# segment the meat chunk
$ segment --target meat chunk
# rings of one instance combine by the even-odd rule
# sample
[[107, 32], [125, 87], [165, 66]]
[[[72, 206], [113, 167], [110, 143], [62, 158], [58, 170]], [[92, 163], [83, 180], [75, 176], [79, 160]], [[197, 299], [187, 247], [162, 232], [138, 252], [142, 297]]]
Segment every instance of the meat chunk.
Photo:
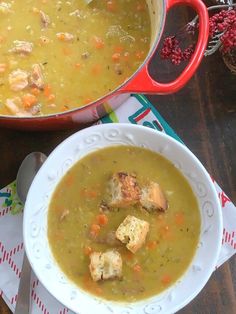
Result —
[[113, 175], [110, 182], [111, 197], [111, 201], [108, 205], [115, 207], [125, 207], [136, 204], [139, 201], [140, 197], [140, 189], [136, 179], [136, 176], [134, 175], [129, 174], [125, 172], [118, 172]]
[[49, 16], [46, 14], [41, 10], [39, 12], [41, 20], [41, 22], [44, 28], [47, 28], [51, 22]]
[[168, 203], [163, 191], [160, 187], [158, 183], [154, 182], [150, 182], [150, 184], [142, 189], [141, 191], [141, 195], [140, 202], [142, 206], [143, 207], [148, 211], [159, 211], [163, 212], [167, 210], [168, 206]]
[[21, 117], [30, 117], [40, 113], [40, 108], [41, 108], [40, 104], [37, 103], [29, 107], [25, 107], [20, 97], [15, 97], [11, 99], [7, 99], [5, 105], [6, 107], [10, 112], [13, 115]]
[[103, 280], [108, 279], [117, 278], [121, 277], [122, 273], [122, 260], [121, 256], [119, 252], [115, 250], [111, 250], [104, 253], [98, 252], [94, 252], [90, 254], [90, 263], [89, 267], [92, 279], [95, 281]]
[[30, 114], [30, 115], [34, 116], [40, 114], [41, 110], [41, 104], [38, 103], [33, 105], [28, 109], [28, 111]]
[[116, 232], [116, 236], [121, 242], [126, 244], [127, 249], [134, 253], [139, 249], [141, 248], [141, 247], [145, 242], [147, 234], [149, 231], [149, 223], [143, 220], [141, 220], [133, 216], [129, 215], [128, 215], [122, 223], [121, 223]]
[[1, 2], [0, 5], [0, 13], [7, 14], [11, 12], [11, 3]]
[[76, 11], [70, 13], [69, 15], [71, 16], [75, 16], [80, 19], [85, 19], [87, 17], [87, 13], [85, 11], [77, 9], [78, 10], [74, 10]]
[[44, 79], [42, 71], [42, 68], [40, 64], [34, 64], [32, 67], [32, 71], [29, 78], [30, 85], [39, 89], [43, 89], [44, 85]]
[[88, 52], [84, 52], [83, 54], [82, 52], [81, 58], [84, 59], [88, 59], [90, 57], [90, 53]]
[[104, 200], [102, 200], [99, 207], [99, 211], [102, 213], [108, 213], [111, 209], [108, 205]]
[[13, 43], [14, 47], [8, 51], [10, 52], [18, 54], [21, 54], [26, 55], [31, 53], [33, 48], [33, 43], [25, 41], [22, 41], [17, 40], [13, 41]]
[[118, 75], [122, 75], [123, 74], [123, 70], [121, 64], [119, 63], [117, 64], [115, 64], [114, 69], [115, 73]]
[[22, 102], [20, 97], [16, 97], [12, 99], [7, 99], [5, 105], [7, 108], [11, 113], [12, 114], [16, 116], [22, 117], [23, 116], [31, 116], [30, 112], [24, 111], [26, 110], [22, 109]]
[[72, 42], [74, 39], [74, 35], [70, 33], [66, 32], [58, 32], [60, 33], [56, 33], [56, 36], [59, 40], [67, 42]]
[[28, 85], [28, 74], [27, 72], [20, 69], [16, 69], [18, 70], [15, 70], [9, 74], [9, 78], [8, 78], [11, 90], [15, 91], [19, 91], [25, 89]]

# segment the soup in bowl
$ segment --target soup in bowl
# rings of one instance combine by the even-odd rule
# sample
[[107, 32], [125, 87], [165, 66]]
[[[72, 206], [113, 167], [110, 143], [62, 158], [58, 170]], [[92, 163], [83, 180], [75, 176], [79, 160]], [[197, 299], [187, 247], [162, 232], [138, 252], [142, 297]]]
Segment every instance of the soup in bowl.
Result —
[[[187, 0], [138, 1], [134, 0], [127, 1], [123, 0], [100, 1], [94, 0], [88, 4], [86, 0], [58, 1], [49, 1], [39, 2], [35, 0], [24, 1], [24, 7], [18, 2], [4, 1], [0, 6], [0, 126], [15, 127], [26, 129], [56, 129], [93, 121], [118, 107], [133, 92], [154, 93], [165, 94], [174, 92], [183, 87], [193, 74], [200, 62], [203, 56], [208, 37], [208, 18], [207, 11], [201, 0], [195, 0], [191, 3]], [[199, 13], [199, 37], [194, 54], [186, 68], [177, 80], [167, 84], [161, 84], [152, 79], [148, 72], [148, 64], [156, 49], [163, 31], [166, 13], [171, 7], [185, 3], [193, 7]]]
[[172, 313], [180, 309], [194, 298], [204, 286], [214, 270], [221, 245], [222, 227], [222, 220], [219, 202], [214, 186], [209, 175], [194, 155], [183, 145], [164, 134], [142, 126], [122, 124], [109, 124], [94, 126], [76, 133], [67, 139], [53, 151], [34, 179], [27, 198], [24, 214], [24, 240], [26, 252], [35, 274], [52, 295], [70, 309], [77, 313], [99, 311], [103, 313], [122, 313], [126, 311], [133, 313], [156, 311], [163, 313]]

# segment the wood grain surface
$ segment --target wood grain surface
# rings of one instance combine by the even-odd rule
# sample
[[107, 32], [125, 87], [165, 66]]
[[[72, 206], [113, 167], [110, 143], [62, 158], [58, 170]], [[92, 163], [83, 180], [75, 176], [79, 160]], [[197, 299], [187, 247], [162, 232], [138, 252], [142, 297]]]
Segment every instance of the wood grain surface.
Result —
[[[197, 72], [188, 84], [179, 92], [173, 95], [163, 96], [148, 96], [151, 101], [192, 151], [201, 161], [236, 205], [236, 94], [236, 76], [228, 72], [218, 52], [214, 56], [205, 58]], [[32, 151], [41, 151], [48, 154], [63, 140], [75, 131], [40, 132], [21, 132], [12, 130], [0, 129], [0, 156], [1, 160], [0, 181], [0, 187], [3, 187], [15, 179], [18, 167], [25, 156]], [[182, 314], [236, 314], [236, 256], [234, 256], [214, 273], [200, 294], [189, 304], [178, 313]], [[168, 65], [155, 56], [150, 66], [150, 72], [156, 79], [167, 81], [178, 75], [181, 68]], [[176, 8], [168, 15], [166, 34], [173, 34], [173, 30], [187, 22], [194, 14], [185, 8]], [[11, 313], [0, 296], [0, 314], [9, 314]]]

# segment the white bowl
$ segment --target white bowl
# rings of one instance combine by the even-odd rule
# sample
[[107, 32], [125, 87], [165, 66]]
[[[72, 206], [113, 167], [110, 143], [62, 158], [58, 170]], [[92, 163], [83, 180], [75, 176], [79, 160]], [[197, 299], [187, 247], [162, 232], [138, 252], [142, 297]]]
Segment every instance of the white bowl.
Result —
[[[216, 191], [209, 175], [197, 158], [184, 146], [169, 136], [146, 127], [128, 124], [105, 124], [91, 127], [78, 132], [71, 136], [58, 146], [50, 155], [36, 176], [29, 191], [24, 211], [24, 221], [23, 228], [25, 249], [32, 268], [40, 281], [51, 294], [63, 304], [74, 312], [82, 314], [95, 313], [109, 314], [113, 313], [126, 314], [148, 314], [161, 313], [166, 314], [176, 312], [192, 300], [201, 290], [208, 280], [215, 268], [221, 246], [222, 228], [222, 222], [221, 209]], [[179, 169], [189, 182], [199, 203], [201, 218], [201, 232], [198, 247], [191, 264], [183, 276], [173, 285], [162, 293], [150, 298], [129, 304], [120, 302], [107, 301], [87, 293], [70, 281], [57, 265], [50, 249], [47, 237], [47, 220], [48, 208], [52, 194], [64, 174], [81, 158], [94, 150], [113, 145], [128, 145], [145, 147], [162, 155], [169, 160]]]

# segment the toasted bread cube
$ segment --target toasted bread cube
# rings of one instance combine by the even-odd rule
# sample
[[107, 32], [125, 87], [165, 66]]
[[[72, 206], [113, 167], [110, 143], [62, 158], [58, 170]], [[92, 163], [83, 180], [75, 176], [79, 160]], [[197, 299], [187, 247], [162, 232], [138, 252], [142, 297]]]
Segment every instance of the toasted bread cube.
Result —
[[121, 256], [119, 252], [115, 250], [111, 250], [104, 253], [98, 252], [94, 252], [90, 254], [90, 263], [89, 267], [92, 279], [95, 281], [103, 280], [108, 279], [117, 278], [121, 277], [122, 273], [122, 260]]
[[113, 207], [125, 207], [136, 204], [139, 201], [140, 197], [140, 189], [136, 179], [136, 176], [129, 174], [125, 172], [118, 172], [113, 175], [110, 182], [111, 196], [111, 201], [109, 205]]
[[147, 234], [149, 230], [149, 223], [143, 220], [141, 220], [133, 216], [129, 215], [125, 218], [125, 219], [119, 226], [116, 232], [116, 236], [122, 243], [126, 243], [126, 247], [133, 253], [135, 253], [144, 244]]
[[167, 210], [168, 206], [167, 200], [163, 192], [158, 183], [154, 182], [150, 182], [150, 184], [142, 189], [141, 192], [140, 204], [148, 211], [159, 211], [163, 212]]

